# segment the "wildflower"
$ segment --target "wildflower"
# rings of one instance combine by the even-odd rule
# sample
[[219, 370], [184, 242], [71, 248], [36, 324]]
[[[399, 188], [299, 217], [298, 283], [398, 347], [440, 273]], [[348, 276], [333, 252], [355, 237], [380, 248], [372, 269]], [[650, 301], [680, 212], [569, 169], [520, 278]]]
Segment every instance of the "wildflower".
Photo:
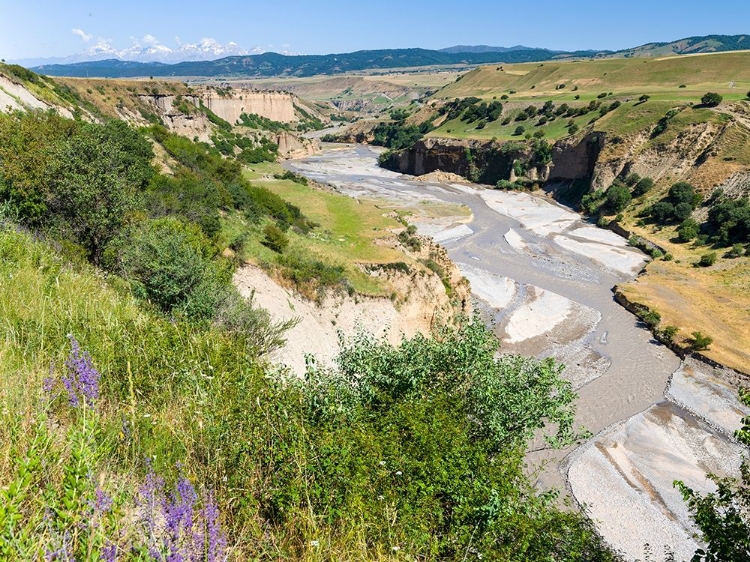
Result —
[[318, 540], [311, 540], [310, 542], [310, 546], [314, 547], [318, 547], [320, 543], [319, 542]]
[[104, 491], [97, 487], [95, 494], [95, 500], [94, 507], [96, 511], [102, 514], [107, 513], [111, 509], [113, 502], [110, 496], [107, 495]]
[[100, 560], [104, 562], [116, 562], [118, 549], [116, 544], [110, 544], [103, 547], [101, 553]]
[[384, 461], [380, 461], [379, 464], [382, 468], [383, 467], [386, 465], [386, 462]]
[[393, 546], [391, 550], [395, 552], [398, 552], [400, 550], [400, 546]]
[[396, 476], [400, 476], [402, 475], [402, 471], [396, 471]]
[[71, 346], [71, 353], [66, 361], [66, 365], [68, 369], [67, 375], [62, 377], [63, 384], [67, 392], [70, 405], [74, 407], [78, 407], [82, 399], [87, 405], [93, 405], [99, 396], [99, 384], [100, 374], [93, 365], [90, 355], [85, 351], [81, 351], [79, 344], [73, 336], [69, 335]]

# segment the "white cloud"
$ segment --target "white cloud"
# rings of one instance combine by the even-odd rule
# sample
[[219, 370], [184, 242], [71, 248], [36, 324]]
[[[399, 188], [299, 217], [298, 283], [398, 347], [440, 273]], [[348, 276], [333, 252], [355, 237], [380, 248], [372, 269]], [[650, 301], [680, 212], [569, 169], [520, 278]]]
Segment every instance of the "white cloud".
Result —
[[142, 38], [143, 43], [147, 45], [153, 45], [158, 44], [160, 43], [158, 39], [152, 35], [148, 34]]
[[85, 33], [82, 29], [78, 28], [73, 28], [71, 31], [73, 34], [81, 38], [82, 41], [87, 42], [91, 40], [92, 36], [92, 35]]
[[175, 36], [175, 41], [177, 45], [181, 45], [182, 43], [182, 42], [179, 36]]

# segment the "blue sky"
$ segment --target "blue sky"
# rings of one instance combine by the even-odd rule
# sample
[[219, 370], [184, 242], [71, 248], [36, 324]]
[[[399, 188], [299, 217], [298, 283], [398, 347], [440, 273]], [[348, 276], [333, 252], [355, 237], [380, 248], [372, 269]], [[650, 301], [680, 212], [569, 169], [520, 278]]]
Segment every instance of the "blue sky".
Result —
[[71, 55], [103, 39], [120, 50], [146, 38], [174, 48], [178, 41], [194, 43], [207, 36], [223, 43], [234, 41], [249, 49], [257, 45], [266, 50], [287, 51], [303, 54], [317, 54], [367, 49], [409, 47], [439, 48], [459, 44], [523, 45], [563, 49], [619, 49], [657, 40], [671, 40], [693, 35], [750, 33], [750, 3], [745, 0], [720, 0], [712, 2], [661, 0], [632, 0], [625, 2], [589, 1], [565, 2], [561, 1], [449, 0], [307, 1], [285, 0], [246, 1], [226, 0], [212, 2], [132, 0], [126, 3], [114, 1], [8, 0], [0, 10], [0, 58], [11, 59]]

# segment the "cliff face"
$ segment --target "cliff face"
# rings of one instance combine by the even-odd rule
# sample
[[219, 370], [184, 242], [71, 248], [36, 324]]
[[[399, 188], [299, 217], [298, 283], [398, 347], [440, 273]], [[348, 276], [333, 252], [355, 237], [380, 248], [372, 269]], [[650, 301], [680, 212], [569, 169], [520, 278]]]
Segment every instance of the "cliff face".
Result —
[[296, 97], [291, 94], [280, 92], [267, 92], [243, 89], [237, 90], [230, 90], [228, 94], [221, 96], [215, 90], [211, 89], [201, 93], [198, 97], [202, 100], [205, 106], [227, 122], [234, 124], [239, 120], [242, 113], [259, 115], [278, 122], [289, 123], [298, 120], [294, 107]]
[[513, 173], [513, 163], [517, 160], [527, 161], [531, 154], [529, 148], [522, 145], [501, 145], [492, 142], [470, 141], [448, 139], [428, 138], [420, 141], [410, 148], [392, 154], [385, 164], [389, 169], [412, 175], [424, 175], [438, 170], [460, 175], [481, 183], [493, 184], [500, 180], [510, 180]]

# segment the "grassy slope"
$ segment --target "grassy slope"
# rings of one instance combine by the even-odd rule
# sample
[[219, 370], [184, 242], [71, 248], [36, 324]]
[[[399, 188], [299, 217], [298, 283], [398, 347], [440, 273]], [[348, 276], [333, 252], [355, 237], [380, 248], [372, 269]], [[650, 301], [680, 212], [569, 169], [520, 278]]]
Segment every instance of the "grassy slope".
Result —
[[[403, 261], [412, 262], [405, 254], [392, 248], [375, 244], [376, 240], [391, 236], [390, 230], [403, 227], [397, 220], [384, 216], [389, 210], [378, 207], [374, 202], [357, 200], [310, 186], [304, 186], [289, 180], [273, 179], [272, 174], [282, 172], [281, 166], [274, 163], [254, 164], [245, 174], [256, 185], [266, 188], [302, 209], [305, 215], [321, 225], [307, 237], [290, 232], [291, 246], [297, 252], [308, 257], [314, 256], [328, 263], [343, 265], [355, 290], [365, 294], [386, 295], [391, 290], [380, 281], [365, 274], [357, 267], [357, 263], [389, 263]], [[260, 243], [262, 236], [260, 227], [250, 228], [251, 236], [243, 258], [257, 262], [272, 261], [274, 253]], [[236, 216], [227, 221], [227, 238], [247, 227]]]
[[[549, 99], [557, 105], [566, 103], [572, 106], [587, 105], [592, 99], [608, 104], [616, 100], [623, 102], [622, 106], [596, 123], [595, 130], [616, 131], [621, 135], [636, 131], [656, 122], [670, 109], [676, 106], [699, 102], [701, 96], [708, 91], [720, 92], [726, 100], [738, 101], [745, 99], [750, 87], [750, 52], [655, 59], [612, 59], [589, 61], [552, 62], [480, 67], [435, 94], [434, 99], [450, 99], [474, 96], [487, 100], [499, 99], [506, 94], [504, 117], [514, 118], [525, 106], [534, 105], [538, 108]], [[542, 127], [535, 126], [537, 119], [501, 125], [502, 118], [480, 130], [476, 129], [476, 123], [469, 124], [456, 119], [443, 124], [429, 136], [439, 137], [511, 140], [518, 125], [524, 126], [527, 132], [544, 131], [547, 139], [556, 140], [565, 137], [568, 118], [558, 118]], [[579, 128], [585, 127], [599, 112], [574, 119]], [[637, 98], [644, 94], [652, 97], [647, 104], [638, 104]], [[706, 114], [694, 113], [695, 122], [706, 118]], [[601, 99], [597, 98], [602, 93], [613, 94]], [[555, 89], [564, 83], [565, 89]]]

